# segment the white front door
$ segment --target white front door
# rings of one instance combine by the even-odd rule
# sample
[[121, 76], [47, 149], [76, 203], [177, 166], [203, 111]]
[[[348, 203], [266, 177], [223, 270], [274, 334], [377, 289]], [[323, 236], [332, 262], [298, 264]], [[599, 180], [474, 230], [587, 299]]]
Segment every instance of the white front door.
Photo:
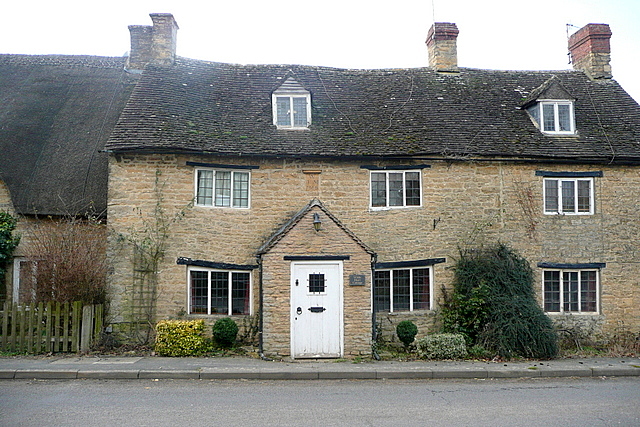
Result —
[[291, 268], [291, 336], [292, 358], [342, 357], [343, 336], [342, 317], [342, 290], [343, 286], [341, 261], [308, 261], [303, 262], [293, 262]]

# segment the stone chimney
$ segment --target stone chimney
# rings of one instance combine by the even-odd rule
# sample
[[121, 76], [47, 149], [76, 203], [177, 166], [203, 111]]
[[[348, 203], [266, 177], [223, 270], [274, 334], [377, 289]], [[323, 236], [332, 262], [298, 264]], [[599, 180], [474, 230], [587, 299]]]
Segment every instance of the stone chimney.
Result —
[[126, 67], [129, 71], [141, 71], [149, 63], [164, 65], [170, 65], [175, 62], [176, 52], [176, 43], [178, 26], [172, 14], [166, 13], [150, 13], [153, 24], [152, 26], [136, 25], [129, 26], [131, 41], [131, 47]]
[[579, 70], [584, 72], [593, 79], [608, 78], [612, 78], [612, 73], [610, 63], [610, 40], [612, 33], [608, 24], [588, 24], [571, 36], [568, 43], [571, 59], [574, 69]]
[[433, 69], [440, 72], [458, 72], [457, 57], [457, 38], [459, 31], [455, 23], [445, 23], [439, 22], [433, 24], [428, 33], [426, 43], [428, 50], [429, 62], [429, 66]]

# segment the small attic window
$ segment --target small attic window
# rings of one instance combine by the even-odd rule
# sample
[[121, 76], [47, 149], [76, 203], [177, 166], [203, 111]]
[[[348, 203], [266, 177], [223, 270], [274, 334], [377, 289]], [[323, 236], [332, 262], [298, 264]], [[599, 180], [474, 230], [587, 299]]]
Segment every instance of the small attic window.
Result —
[[526, 109], [534, 121], [543, 133], [556, 134], [575, 134], [575, 126], [573, 108], [573, 102], [562, 100], [541, 100]]
[[273, 123], [280, 129], [307, 129], [311, 121], [311, 94], [296, 81], [290, 77], [277, 89], [272, 93]]

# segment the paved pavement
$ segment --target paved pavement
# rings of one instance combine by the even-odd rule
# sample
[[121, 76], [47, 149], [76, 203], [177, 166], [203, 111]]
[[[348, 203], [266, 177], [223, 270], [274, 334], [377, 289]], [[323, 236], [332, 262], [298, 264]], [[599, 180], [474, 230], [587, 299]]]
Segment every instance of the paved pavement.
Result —
[[466, 361], [372, 361], [360, 363], [349, 361], [268, 361], [247, 357], [174, 358], [160, 357], [121, 357], [109, 356], [53, 357], [10, 357], [0, 358], [0, 379], [228, 379], [291, 380], [334, 379], [421, 379], [444, 378], [511, 378], [633, 376], [640, 376], [640, 357], [621, 358], [587, 358], [544, 361], [500, 362]]

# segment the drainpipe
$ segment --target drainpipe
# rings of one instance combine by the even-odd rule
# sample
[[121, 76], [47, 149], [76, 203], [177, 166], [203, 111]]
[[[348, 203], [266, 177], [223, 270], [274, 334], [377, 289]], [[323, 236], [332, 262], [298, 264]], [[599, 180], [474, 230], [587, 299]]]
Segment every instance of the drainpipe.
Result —
[[374, 283], [375, 271], [375, 265], [377, 261], [377, 254], [373, 254], [371, 260], [371, 284], [372, 306], [372, 356], [376, 361], [381, 359], [377, 352], [377, 347], [375, 344], [377, 341], [377, 333], [376, 320], [377, 308], [376, 303]]

